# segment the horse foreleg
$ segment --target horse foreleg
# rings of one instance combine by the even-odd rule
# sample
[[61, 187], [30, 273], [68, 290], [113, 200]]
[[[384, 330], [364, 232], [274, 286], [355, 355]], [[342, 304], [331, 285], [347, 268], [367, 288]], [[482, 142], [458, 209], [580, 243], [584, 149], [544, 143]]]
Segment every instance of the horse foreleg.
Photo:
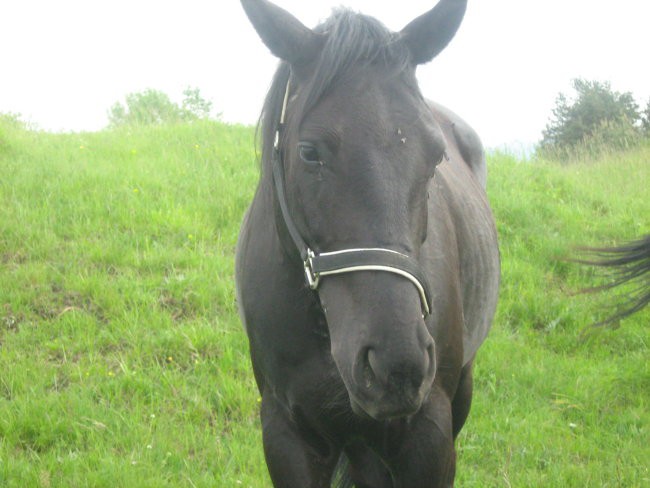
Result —
[[460, 380], [452, 404], [453, 430], [454, 440], [458, 436], [469, 414], [472, 400], [473, 382], [472, 369], [473, 363], [473, 359], [462, 368]]
[[350, 472], [355, 488], [393, 488], [392, 478], [388, 469], [377, 455], [361, 441], [353, 441], [346, 446], [345, 451], [350, 463]]
[[434, 385], [429, 401], [425, 403], [420, 411], [412, 419], [408, 430], [396, 454], [387, 459], [394, 477], [394, 487], [399, 488], [440, 488], [453, 486], [456, 456], [453, 441], [452, 416], [452, 409], [451, 402], [444, 391]]
[[314, 434], [301, 428], [289, 412], [279, 404], [271, 393], [263, 394], [261, 413], [264, 451], [268, 469], [275, 488], [329, 488], [332, 474], [338, 458], [338, 453], [334, 453], [323, 439], [313, 439]]

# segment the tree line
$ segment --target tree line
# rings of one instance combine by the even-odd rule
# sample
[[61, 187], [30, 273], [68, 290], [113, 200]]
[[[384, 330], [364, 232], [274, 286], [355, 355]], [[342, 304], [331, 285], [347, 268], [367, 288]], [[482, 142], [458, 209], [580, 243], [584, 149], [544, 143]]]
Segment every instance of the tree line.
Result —
[[[590, 81], [579, 78], [572, 80], [573, 96], [561, 93], [557, 96], [553, 110], [537, 148], [537, 153], [542, 156], [565, 161], [573, 156], [585, 154], [593, 156], [605, 151], [629, 149], [650, 138], [650, 99], [644, 109], [640, 108], [631, 92], [620, 92], [613, 90], [609, 82]], [[180, 104], [173, 103], [164, 92], [151, 89], [127, 95], [124, 103], [118, 102], [111, 107], [108, 113], [109, 125], [115, 127], [134, 124], [145, 125], [206, 119], [212, 118], [212, 103], [203, 98], [198, 89], [190, 87], [183, 92], [184, 98]]]
[[[642, 109], [631, 93], [614, 91], [609, 82], [591, 81], [579, 78], [572, 80], [572, 88], [574, 92], [571, 96], [561, 93], [557, 96], [551, 116], [544, 130], [536, 151], [539, 156], [564, 161], [570, 160], [575, 156], [596, 156], [604, 152], [629, 149], [650, 139], [650, 99]], [[213, 111], [213, 103], [202, 96], [199, 89], [188, 87], [183, 93], [183, 100], [176, 104], [162, 91], [150, 89], [126, 95], [124, 102], [117, 102], [107, 111], [109, 127], [113, 128], [132, 125], [148, 125], [183, 122], [220, 118], [220, 114]], [[18, 124], [29, 129], [33, 125], [22, 122], [20, 115], [12, 113], [0, 113], [0, 123], [5, 126]]]

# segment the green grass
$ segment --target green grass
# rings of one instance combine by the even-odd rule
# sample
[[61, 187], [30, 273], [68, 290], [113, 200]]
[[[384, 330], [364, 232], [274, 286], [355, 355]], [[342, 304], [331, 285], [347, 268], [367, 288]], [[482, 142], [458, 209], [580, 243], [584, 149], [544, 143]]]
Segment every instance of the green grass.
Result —
[[[76, 134], [50, 134], [25, 130], [4, 122], [0, 126], [0, 450], [0, 487], [173, 487], [270, 486], [262, 454], [257, 395], [249, 363], [246, 340], [237, 318], [233, 288], [233, 252], [240, 221], [258, 178], [252, 129], [207, 123]], [[575, 244], [610, 244], [649, 232], [650, 146], [630, 152], [566, 166], [545, 162], [522, 162], [502, 154], [491, 155], [489, 192], [499, 227], [503, 265], [502, 293], [494, 330], [478, 356], [474, 408], [459, 441], [458, 486], [649, 487], [650, 385], [648, 310], [622, 322], [620, 328], [589, 331], [587, 325], [605, 316], [613, 297], [573, 295], [581, 287], [599, 282], [593, 270], [565, 261]]]
[[576, 256], [575, 245], [607, 245], [636, 238], [650, 231], [650, 202], [646, 196], [650, 182], [650, 147], [646, 146], [624, 154], [613, 154], [599, 161], [581, 161], [566, 167], [546, 162], [521, 162], [505, 155], [493, 155], [490, 161], [489, 194], [497, 220], [502, 258], [502, 291], [493, 333], [478, 354], [475, 373], [476, 391], [472, 414], [460, 439], [459, 486], [650, 487], [650, 473], [647, 461], [650, 457], [650, 365], [648, 361], [650, 334], [648, 310], [622, 322], [620, 329], [593, 329], [588, 326], [611, 313], [615, 296], [574, 295], [579, 289], [601, 282], [592, 270], [566, 261], [567, 257]]

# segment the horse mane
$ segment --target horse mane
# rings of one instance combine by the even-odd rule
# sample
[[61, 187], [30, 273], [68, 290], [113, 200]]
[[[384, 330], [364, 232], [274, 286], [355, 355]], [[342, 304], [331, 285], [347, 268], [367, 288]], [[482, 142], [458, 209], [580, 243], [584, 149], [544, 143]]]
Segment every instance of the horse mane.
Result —
[[[335, 9], [331, 17], [314, 29], [315, 32], [325, 35], [325, 42], [315, 66], [312, 82], [304, 89], [291, 123], [295, 127], [299, 126], [303, 116], [308, 113], [325, 94], [352, 68], [378, 64], [390, 68], [392, 73], [398, 74], [404, 71], [411, 63], [410, 53], [405, 43], [401, 42], [399, 33], [392, 32], [376, 19], [344, 8]], [[257, 137], [261, 136], [262, 154], [262, 171], [269, 166], [273, 149], [274, 138], [281, 114], [287, 84], [291, 75], [291, 68], [288, 62], [281, 61], [277, 69], [269, 91], [266, 97], [258, 124]]]
[[633, 288], [611, 316], [594, 325], [603, 325], [615, 322], [639, 311], [650, 303], [650, 233], [643, 238], [615, 247], [587, 248], [580, 249], [592, 255], [592, 259], [577, 259], [576, 261], [583, 264], [597, 266], [607, 270], [610, 281], [600, 286], [589, 288], [587, 292], [595, 292], [609, 290], [627, 283], [631, 284]]

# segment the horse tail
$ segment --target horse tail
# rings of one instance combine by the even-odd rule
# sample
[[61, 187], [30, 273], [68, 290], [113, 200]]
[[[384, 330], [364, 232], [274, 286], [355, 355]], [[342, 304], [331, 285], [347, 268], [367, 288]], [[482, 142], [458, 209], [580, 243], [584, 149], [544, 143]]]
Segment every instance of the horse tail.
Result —
[[345, 453], [341, 453], [336, 466], [334, 472], [332, 476], [331, 485], [332, 488], [353, 488], [354, 486], [350, 473], [350, 465], [349, 460]]
[[594, 325], [603, 325], [612, 323], [639, 311], [650, 303], [650, 234], [639, 239], [616, 247], [586, 248], [580, 249], [593, 257], [586, 259], [576, 259], [579, 263], [596, 266], [606, 269], [610, 281], [602, 285], [590, 288], [584, 291], [590, 292], [609, 290], [627, 283], [631, 285], [632, 289], [618, 306], [616, 312], [606, 319]]

